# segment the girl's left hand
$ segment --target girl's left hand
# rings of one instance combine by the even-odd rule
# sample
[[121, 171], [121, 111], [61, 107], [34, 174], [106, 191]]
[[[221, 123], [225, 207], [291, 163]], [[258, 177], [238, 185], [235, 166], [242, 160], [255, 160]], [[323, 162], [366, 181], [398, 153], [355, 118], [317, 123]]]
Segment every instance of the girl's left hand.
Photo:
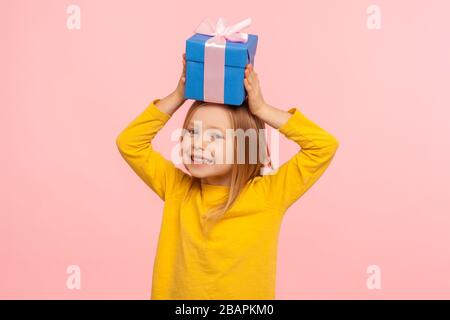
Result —
[[248, 94], [248, 102], [251, 113], [257, 116], [266, 108], [267, 104], [266, 104], [262, 95], [260, 86], [259, 81], [258, 74], [255, 72], [252, 64], [248, 64], [246, 67], [245, 72], [244, 85], [246, 90]]

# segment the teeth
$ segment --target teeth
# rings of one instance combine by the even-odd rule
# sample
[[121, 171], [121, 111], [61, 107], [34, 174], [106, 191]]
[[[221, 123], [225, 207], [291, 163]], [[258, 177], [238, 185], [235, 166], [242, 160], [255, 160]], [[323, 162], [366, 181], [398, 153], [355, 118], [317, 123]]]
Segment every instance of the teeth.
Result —
[[208, 159], [199, 157], [197, 156], [193, 156], [195, 157], [191, 157], [193, 161], [200, 162], [206, 164], [212, 164], [213, 162], [213, 160]]

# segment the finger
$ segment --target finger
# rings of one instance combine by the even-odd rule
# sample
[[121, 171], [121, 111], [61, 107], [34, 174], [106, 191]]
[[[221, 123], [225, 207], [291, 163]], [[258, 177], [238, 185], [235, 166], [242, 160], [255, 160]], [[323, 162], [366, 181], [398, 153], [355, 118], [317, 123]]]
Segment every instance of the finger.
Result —
[[255, 82], [259, 82], [259, 77], [258, 72], [257, 74], [254, 70], [252, 73], [253, 73], [253, 78]]
[[244, 79], [244, 84], [247, 91], [250, 92], [252, 91], [252, 87], [249, 82], [248, 79]]
[[254, 75], [254, 71], [252, 71], [249, 73], [249, 77], [251, 81], [254, 81], [255, 79]]

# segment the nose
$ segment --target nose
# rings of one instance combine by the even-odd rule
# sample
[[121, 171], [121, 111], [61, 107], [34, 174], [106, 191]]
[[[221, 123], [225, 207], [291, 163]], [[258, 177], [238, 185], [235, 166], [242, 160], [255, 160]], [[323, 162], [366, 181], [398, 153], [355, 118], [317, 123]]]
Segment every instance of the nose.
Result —
[[204, 137], [206, 135], [201, 136], [199, 135], [194, 137], [194, 149], [202, 149], [203, 152], [207, 147], [210, 141], [209, 142], [208, 138]]

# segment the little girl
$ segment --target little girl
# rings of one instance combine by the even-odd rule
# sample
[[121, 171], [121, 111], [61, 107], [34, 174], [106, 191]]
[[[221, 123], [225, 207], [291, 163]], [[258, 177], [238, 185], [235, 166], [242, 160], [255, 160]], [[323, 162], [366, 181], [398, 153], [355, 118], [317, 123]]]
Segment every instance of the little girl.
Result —
[[[277, 243], [280, 226], [285, 212], [297, 200], [317, 181], [329, 165], [338, 147], [338, 142], [335, 137], [310, 120], [295, 107], [285, 111], [274, 107], [264, 102], [257, 74], [250, 63], [246, 66], [244, 84], [248, 95], [246, 101], [240, 106], [235, 106], [195, 101], [187, 112], [180, 141], [180, 154], [188, 174], [163, 157], [151, 144], [152, 139], [184, 102], [184, 90], [186, 66], [185, 55], [183, 55], [183, 71], [174, 92], [162, 99], [155, 100], [118, 135], [116, 142], [121, 155], [136, 173], [165, 203], [153, 273], [151, 299], [275, 299]], [[251, 154], [249, 143], [233, 140], [231, 144], [226, 131], [241, 129], [245, 132], [249, 129], [257, 131], [264, 128], [265, 122], [300, 146], [300, 151], [272, 174], [262, 175], [260, 170], [264, 164], [261, 160], [249, 161]], [[237, 151], [244, 151], [245, 161], [237, 161]], [[257, 135], [258, 154], [261, 144], [262, 135]], [[198, 127], [199, 123], [206, 134], [199, 134]], [[223, 162], [224, 157], [233, 160]]]

